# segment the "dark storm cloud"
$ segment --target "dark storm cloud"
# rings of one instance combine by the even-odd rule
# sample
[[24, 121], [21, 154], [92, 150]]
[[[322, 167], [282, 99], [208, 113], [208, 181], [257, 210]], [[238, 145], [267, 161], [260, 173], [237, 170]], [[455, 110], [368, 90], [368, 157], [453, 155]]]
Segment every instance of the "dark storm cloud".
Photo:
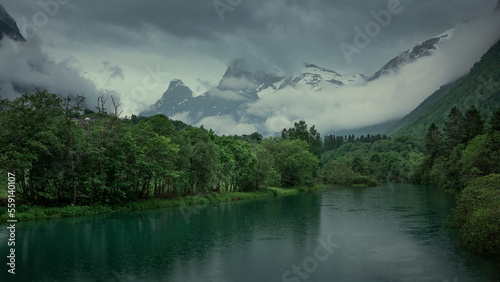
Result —
[[[9, 38], [5, 38], [0, 41], [0, 98], [15, 99], [25, 92], [31, 93], [37, 90], [47, 90], [51, 93], [55, 93], [64, 96], [71, 96], [82, 95], [86, 97], [86, 107], [92, 109], [94, 108], [98, 96], [103, 95], [107, 97], [112, 95], [119, 99], [119, 94], [111, 90], [101, 89], [97, 88], [93, 81], [86, 78], [82, 70], [71, 66], [66, 62], [55, 62], [45, 54], [40, 46], [40, 40], [35, 38], [25, 43], [16, 42]], [[106, 105], [109, 111], [111, 105]]]
[[[246, 57], [249, 61], [259, 59], [263, 62], [283, 69], [295, 67], [306, 61], [338, 69], [346, 68], [363, 72], [371, 72], [404, 49], [455, 26], [455, 25], [494, 8], [498, 0], [414, 1], [410, 0], [342, 1], [314, 0], [310, 1], [284, 0], [265, 1], [261, 0], [194, 0], [144, 1], [128, 0], [84, 1], [72, 0], [62, 8], [56, 19], [65, 25], [58, 30], [72, 40], [107, 44], [118, 48], [128, 46], [149, 48], [148, 35], [152, 30], [158, 31], [151, 36], [170, 38], [177, 40], [196, 40], [201, 42], [198, 47], [188, 51], [210, 55], [227, 62], [238, 57]], [[386, 10], [390, 2], [399, 2], [404, 11], [393, 16], [390, 22], [360, 55], [355, 57], [350, 65], [346, 61], [339, 46], [342, 41], [351, 44], [355, 36], [354, 27], [362, 28], [373, 19], [371, 12]], [[19, 1], [15, 4], [2, 0], [19, 14], [28, 18], [39, 9], [36, 1]], [[23, 9], [15, 9], [16, 5]]]
[[[81, 89], [75, 92], [91, 91], [96, 86], [86, 87], [77, 76], [98, 77], [97, 88], [115, 84], [120, 79], [124, 96], [130, 96], [130, 104], [136, 103], [129, 91], [142, 83], [146, 74], [139, 71], [151, 67], [160, 66], [162, 71], [196, 83], [188, 84], [193, 90], [207, 88], [216, 84], [224, 72], [223, 68], [236, 58], [243, 58], [254, 67], [266, 70], [278, 69], [285, 72], [294, 71], [305, 62], [312, 63], [335, 70], [343, 74], [360, 73], [371, 75], [396, 55], [431, 37], [439, 34], [475, 16], [487, 13], [496, 7], [498, 0], [374, 0], [370, 1], [352, 0], [333, 1], [323, 0], [189, 0], [146, 1], [126, 0], [89, 1], [77, 0], [0, 0], [0, 4], [15, 18], [22, 32], [30, 32], [29, 25], [42, 19], [35, 16], [46, 14], [47, 22], [37, 29], [29, 40], [39, 40], [41, 49], [51, 51], [51, 57], [41, 60], [50, 62], [53, 58], [58, 62], [73, 59], [82, 70], [74, 70], [74, 79], [63, 80], [53, 79], [54, 83], [64, 85], [64, 90]], [[355, 47], [356, 28], [363, 31], [370, 22], [376, 22], [373, 15], [387, 11], [390, 5], [398, 6], [398, 12], [392, 14], [389, 22], [381, 27], [366, 45], [348, 58], [340, 47], [341, 42]], [[48, 79], [31, 73], [24, 76], [28, 80], [34, 80], [41, 85], [52, 84]], [[165, 89], [159, 85], [151, 93], [161, 95]], [[107, 78], [99, 77], [98, 73], [102, 68]], [[70, 81], [79, 81], [73, 88]], [[101, 67], [103, 60], [109, 64]]]
[[[311, 24], [310, 20], [314, 17], [318, 27], [324, 26], [342, 30], [349, 29], [370, 19], [370, 11], [376, 11], [387, 8], [387, 4], [393, 0], [359, 1], [329, 1], [325, 0], [305, 1], [277, 0], [273, 1], [255, 0], [227, 1], [195, 0], [189, 1], [179, 0], [157, 1], [113, 0], [106, 1], [72, 1], [69, 5], [73, 7], [70, 12], [65, 14], [74, 24], [82, 24], [79, 29], [98, 24], [123, 26], [132, 31], [139, 31], [146, 25], [153, 25], [168, 33], [181, 37], [195, 37], [205, 39], [216, 39], [218, 35], [237, 31], [241, 29], [258, 31], [264, 33], [269, 32], [269, 24], [278, 23], [291, 29], [304, 27]], [[396, 2], [400, 2], [407, 10], [399, 25], [393, 25], [390, 30], [404, 34], [409, 32], [408, 27], [415, 31], [434, 32], [438, 29], [451, 27], [458, 23], [468, 19], [473, 15], [495, 7], [497, 0], [485, 0], [421, 1], [401, 0]], [[217, 7], [223, 11], [224, 20], [219, 19]], [[225, 8], [217, 3], [226, 3], [230, 8]], [[230, 7], [232, 2], [240, 3], [234, 7]]]

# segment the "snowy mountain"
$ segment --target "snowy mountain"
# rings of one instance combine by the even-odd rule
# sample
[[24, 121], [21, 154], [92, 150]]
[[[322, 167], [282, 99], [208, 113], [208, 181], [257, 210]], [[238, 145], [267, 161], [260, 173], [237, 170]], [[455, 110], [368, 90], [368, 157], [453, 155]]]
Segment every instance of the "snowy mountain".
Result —
[[302, 86], [306, 86], [311, 88], [316, 91], [320, 91], [329, 86], [343, 86], [357, 84], [361, 84], [366, 82], [366, 77], [360, 74], [352, 76], [345, 77], [338, 73], [334, 71], [319, 67], [313, 64], [304, 64], [304, 68], [297, 74], [285, 80], [281, 85], [280, 90], [288, 86], [295, 88]]
[[[252, 117], [246, 113], [249, 104], [269, 95], [288, 88], [302, 90], [312, 90], [316, 92], [329, 91], [343, 87], [357, 85], [362, 85], [388, 74], [398, 71], [402, 66], [414, 62], [420, 58], [432, 55], [434, 51], [438, 49], [440, 44], [453, 37], [457, 29], [451, 29], [416, 46], [402, 53], [391, 60], [372, 76], [368, 78], [361, 74], [344, 76], [337, 72], [312, 64], [305, 63], [302, 69], [293, 74], [288, 76], [278, 73], [269, 73], [252, 70], [245, 60], [239, 58], [229, 65], [218, 86], [200, 96], [194, 97], [192, 91], [180, 81], [176, 80], [172, 81], [168, 90], [164, 93], [163, 97], [148, 109], [140, 113], [140, 115], [149, 116], [161, 113], [171, 117], [178, 117], [189, 123], [195, 124], [208, 117], [229, 115], [237, 122], [244, 118], [248, 122], [255, 122], [257, 117]], [[178, 86], [178, 82], [182, 84], [182, 87]]]
[[181, 80], [175, 79], [171, 81], [169, 86], [167, 90], [163, 95], [161, 99], [156, 102], [148, 111], [148, 113], [143, 113], [148, 116], [150, 112], [152, 116], [153, 115], [160, 112], [168, 116], [174, 116], [178, 110], [185, 110], [186, 102], [193, 98], [193, 93]]
[[218, 86], [200, 96], [194, 97], [192, 91], [179, 80], [173, 80], [168, 89], [158, 101], [147, 110], [138, 115], [149, 116], [162, 113], [170, 117], [178, 117], [189, 123], [195, 124], [207, 117], [229, 115], [239, 122], [243, 119], [253, 121], [257, 117], [252, 117], [246, 113], [249, 104], [258, 100], [265, 96], [273, 94], [288, 87], [298, 89], [303, 87], [317, 91], [321, 91], [327, 87], [331, 88], [341, 87], [346, 85], [361, 84], [366, 82], [366, 77], [362, 75], [344, 76], [334, 71], [319, 67], [313, 64], [304, 64], [304, 68], [295, 74], [287, 77], [278, 73], [268, 73], [252, 70], [245, 60], [236, 59], [227, 69], [219, 83]]
[[21, 34], [15, 21], [1, 5], [0, 6], [0, 40], [4, 37], [2, 36], [7, 36], [14, 40], [21, 41], [26, 41], [22, 35]]
[[367, 80], [372, 81], [377, 79], [383, 76], [391, 73], [396, 72], [403, 66], [407, 64], [411, 63], [417, 60], [422, 57], [431, 56], [433, 52], [438, 48], [440, 44], [451, 38], [456, 31], [456, 28], [447, 31], [442, 34], [428, 40], [402, 53], [396, 57], [391, 60], [378, 71], [374, 75]]

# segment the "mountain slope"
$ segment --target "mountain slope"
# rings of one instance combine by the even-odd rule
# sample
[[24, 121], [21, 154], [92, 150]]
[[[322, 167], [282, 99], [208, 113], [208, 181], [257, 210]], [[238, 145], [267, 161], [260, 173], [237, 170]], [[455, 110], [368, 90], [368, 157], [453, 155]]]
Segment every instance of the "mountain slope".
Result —
[[410, 63], [414, 62], [420, 58], [432, 55], [433, 51], [437, 49], [439, 45], [445, 41], [445, 40], [450, 39], [455, 31], [455, 29], [451, 29], [440, 35], [430, 39], [402, 53], [396, 57], [391, 60], [378, 71], [374, 75], [367, 80], [372, 81], [392, 72], [396, 72], [403, 66]]
[[[384, 132], [389, 133], [397, 132], [409, 123], [413, 122], [416, 119], [440, 100], [446, 95], [459, 83], [460, 79], [458, 80], [443, 86], [425, 100], [415, 109], [410, 113], [397, 122], [392, 126]], [[422, 128], [416, 128], [416, 125], [413, 125], [413, 129], [416, 131], [422, 130]]]
[[423, 136], [432, 122], [439, 126], [443, 125], [451, 109], [456, 106], [464, 113], [471, 105], [475, 105], [482, 114], [485, 119], [490, 119], [493, 112], [500, 107], [500, 40], [484, 55], [479, 62], [474, 65], [469, 74], [455, 82], [444, 86], [432, 95], [413, 111], [398, 123], [389, 134], [394, 135], [408, 135]]
[[0, 40], [2, 40], [4, 36], [10, 37], [12, 39], [18, 41], [26, 41], [22, 35], [21, 34], [15, 21], [1, 5], [0, 6]]

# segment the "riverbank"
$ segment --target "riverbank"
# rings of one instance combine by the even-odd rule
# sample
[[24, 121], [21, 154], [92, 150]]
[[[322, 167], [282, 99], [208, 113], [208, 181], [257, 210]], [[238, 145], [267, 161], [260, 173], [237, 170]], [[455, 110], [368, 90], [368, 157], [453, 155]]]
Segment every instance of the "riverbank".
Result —
[[[325, 189], [327, 185], [316, 185], [310, 188], [296, 187], [298, 188], [280, 188], [274, 187], [256, 191], [246, 192], [233, 192], [213, 193], [202, 195], [195, 195], [172, 199], [160, 199], [154, 198], [125, 203], [113, 207], [109, 206], [96, 205], [92, 206], [77, 206], [55, 207], [28, 206], [24, 205], [16, 208], [15, 219], [19, 221], [25, 221], [58, 218], [85, 216], [114, 213], [118, 212], [157, 209], [170, 208], [200, 205], [246, 200], [271, 198], [294, 195], [307, 192]], [[6, 222], [8, 215], [6, 207], [1, 207], [0, 222]]]

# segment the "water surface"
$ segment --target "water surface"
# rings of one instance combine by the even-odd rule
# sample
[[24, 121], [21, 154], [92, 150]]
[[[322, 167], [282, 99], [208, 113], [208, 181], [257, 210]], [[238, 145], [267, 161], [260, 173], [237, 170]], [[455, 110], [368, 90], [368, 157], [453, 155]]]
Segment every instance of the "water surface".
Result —
[[[273, 199], [238, 202], [193, 209], [173, 209], [116, 214], [100, 216], [18, 223], [16, 231], [16, 281], [295, 281], [500, 281], [500, 261], [476, 256], [460, 248], [454, 231], [442, 228], [442, 223], [448, 216], [455, 203], [453, 196], [432, 188], [414, 185], [385, 184], [381, 187], [365, 188], [335, 187], [323, 191]], [[6, 263], [8, 231], [4, 227], [0, 231], [0, 251]], [[8, 281], [7, 268], [4, 263], [0, 281]]]

